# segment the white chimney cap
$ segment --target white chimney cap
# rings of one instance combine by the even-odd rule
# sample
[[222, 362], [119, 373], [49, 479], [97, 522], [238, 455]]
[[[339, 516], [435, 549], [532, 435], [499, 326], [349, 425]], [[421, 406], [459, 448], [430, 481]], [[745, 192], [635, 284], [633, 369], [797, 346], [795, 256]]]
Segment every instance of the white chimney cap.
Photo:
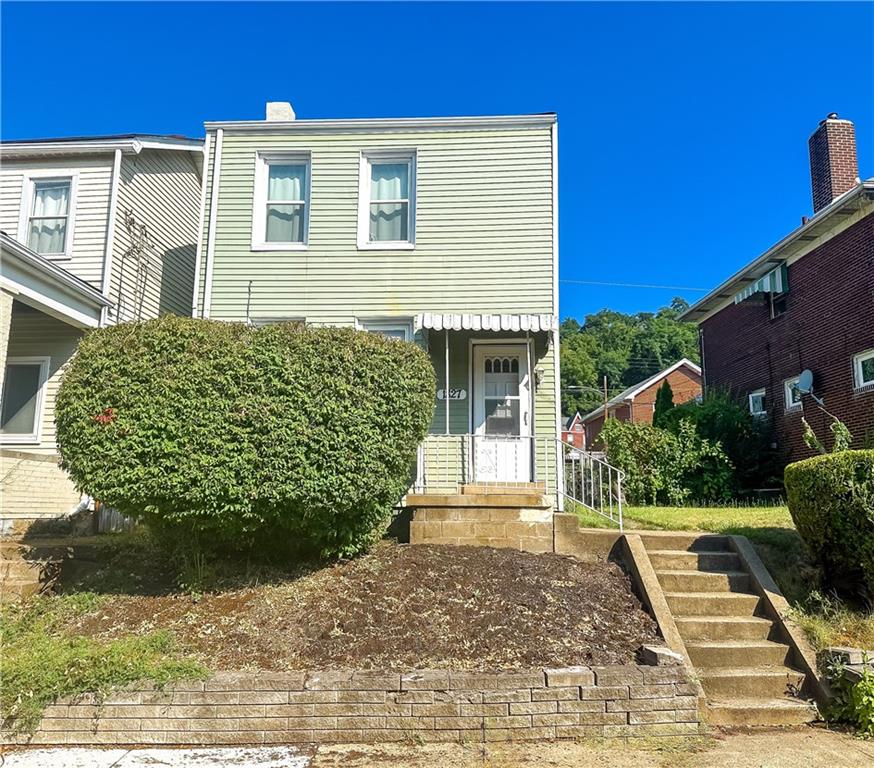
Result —
[[266, 102], [266, 121], [279, 122], [291, 121], [295, 120], [295, 113], [290, 102], [281, 101], [279, 102]]

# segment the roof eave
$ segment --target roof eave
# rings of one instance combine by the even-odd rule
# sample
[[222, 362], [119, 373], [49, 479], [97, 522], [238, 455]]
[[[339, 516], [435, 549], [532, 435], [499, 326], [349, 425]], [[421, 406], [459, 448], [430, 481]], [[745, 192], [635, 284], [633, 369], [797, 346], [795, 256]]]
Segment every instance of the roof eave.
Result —
[[202, 140], [163, 140], [152, 137], [139, 139], [123, 139], [44, 142], [3, 142], [0, 146], [0, 156], [6, 159], [17, 158], [38, 157], [52, 155], [85, 155], [111, 153], [119, 149], [124, 154], [138, 154], [144, 149], [178, 150], [203, 153], [203, 144]]
[[208, 121], [204, 123], [206, 131], [220, 129], [267, 133], [277, 132], [284, 133], [312, 133], [336, 131], [386, 131], [485, 128], [538, 127], [550, 126], [558, 120], [555, 113], [538, 114], [494, 116], [383, 118], [329, 119], [298, 120], [290, 121]]
[[707, 305], [723, 302], [726, 298], [730, 298], [742, 286], [738, 284], [742, 281], [749, 282], [758, 278], [762, 275], [749, 275], [772, 261], [774, 267], [786, 260], [781, 257], [781, 251], [799, 239], [810, 235], [822, 227], [824, 223], [849, 203], [863, 195], [870, 196], [874, 191], [874, 177], [861, 182], [833, 201], [814, 216], [722, 283], [679, 315], [678, 319], [694, 322], [699, 322], [716, 309]]

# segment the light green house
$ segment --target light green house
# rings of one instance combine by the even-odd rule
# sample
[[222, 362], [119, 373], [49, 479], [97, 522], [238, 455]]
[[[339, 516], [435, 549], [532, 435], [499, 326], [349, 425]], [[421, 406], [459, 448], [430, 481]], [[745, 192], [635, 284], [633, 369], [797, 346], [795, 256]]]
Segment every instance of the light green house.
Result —
[[482, 117], [316, 120], [298, 120], [288, 103], [269, 103], [266, 121], [206, 122], [203, 224], [198, 252], [198, 281], [193, 304], [194, 316], [257, 324], [297, 319], [311, 325], [344, 325], [418, 342], [429, 351], [439, 381], [436, 414], [419, 456], [417, 489], [451, 491], [470, 481], [500, 484], [538, 481], [555, 490], [561, 466], [557, 308], [558, 241], [557, 126], [555, 114]]

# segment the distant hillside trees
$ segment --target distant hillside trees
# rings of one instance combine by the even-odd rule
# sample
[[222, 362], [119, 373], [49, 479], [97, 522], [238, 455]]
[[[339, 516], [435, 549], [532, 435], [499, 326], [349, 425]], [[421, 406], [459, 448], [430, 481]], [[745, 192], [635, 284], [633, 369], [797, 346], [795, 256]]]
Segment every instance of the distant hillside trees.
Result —
[[[607, 377], [609, 395], [613, 396], [628, 386], [640, 382], [684, 357], [699, 362], [697, 330], [694, 324], [680, 322], [677, 318], [689, 305], [684, 299], [677, 297], [670, 304], [654, 313], [644, 312], [629, 314], [607, 309], [586, 316], [582, 323], [573, 318], [566, 318], [561, 325], [561, 359], [562, 405], [564, 412], [571, 414], [577, 410], [585, 412], [598, 406], [603, 400], [598, 393], [603, 387], [603, 378]], [[589, 388], [574, 391], [572, 387]]]

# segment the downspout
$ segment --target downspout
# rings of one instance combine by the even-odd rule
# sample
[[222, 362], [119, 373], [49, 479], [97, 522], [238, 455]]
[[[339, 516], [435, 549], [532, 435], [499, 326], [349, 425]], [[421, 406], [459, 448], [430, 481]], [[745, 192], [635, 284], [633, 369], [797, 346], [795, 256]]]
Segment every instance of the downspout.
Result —
[[205, 217], [205, 211], [207, 192], [207, 181], [209, 166], [210, 134], [206, 133], [203, 151], [203, 157], [201, 187], [201, 196], [198, 220], [197, 241], [195, 258], [192, 303], [191, 316], [196, 318], [198, 300], [203, 242], [203, 233]]
[[449, 384], [450, 380], [449, 367], [450, 362], [449, 343], [449, 328], [444, 329], [445, 338], [445, 379], [444, 400], [445, 422], [445, 434], [450, 435], [449, 402]]
[[210, 198], [210, 212], [207, 245], [205, 275], [204, 298], [202, 313], [202, 318], [208, 318], [210, 310], [214, 262], [215, 234], [220, 190], [221, 160], [223, 137], [223, 129], [219, 128], [216, 132], [216, 142], [212, 183]]
[[[102, 276], [101, 283], [101, 292], [108, 300], [111, 287], [111, 277], [113, 265], [113, 257], [115, 226], [117, 207], [118, 189], [122, 156], [121, 149], [115, 149], [114, 152], [106, 233]], [[108, 321], [109, 306], [101, 308], [100, 327], [106, 326]]]
[[554, 380], [556, 455], [556, 499], [559, 513], [564, 511], [564, 472], [563, 449], [561, 438], [561, 394], [560, 371], [560, 343], [558, 323], [559, 311], [559, 197], [558, 174], [558, 130], [556, 118], [551, 127], [552, 173], [552, 241], [553, 273], [553, 313], [556, 324], [552, 331], [552, 339], [554, 362]]

